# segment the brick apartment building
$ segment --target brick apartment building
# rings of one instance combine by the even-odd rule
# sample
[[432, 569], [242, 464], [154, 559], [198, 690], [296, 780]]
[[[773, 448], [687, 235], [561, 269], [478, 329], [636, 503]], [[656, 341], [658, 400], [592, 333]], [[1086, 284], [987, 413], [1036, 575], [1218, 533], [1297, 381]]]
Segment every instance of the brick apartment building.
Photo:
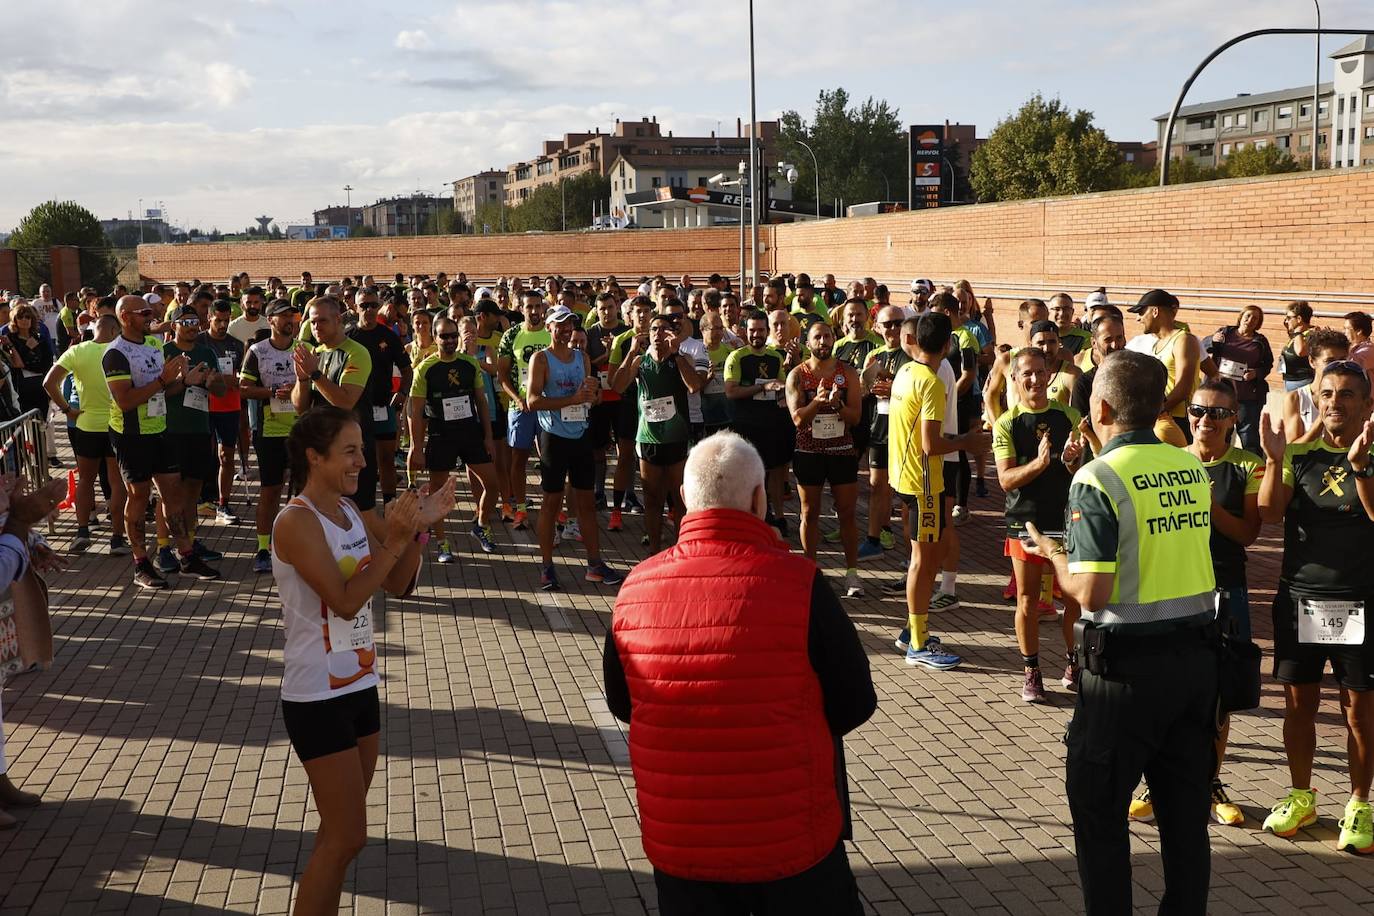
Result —
[[340, 205], [332, 205], [328, 207], [313, 211], [313, 226], [347, 226], [351, 230], [363, 225], [363, 208]]
[[425, 222], [441, 208], [451, 208], [450, 198], [421, 194], [382, 199], [361, 209], [363, 217], [362, 225], [372, 229], [382, 236], [395, 236], [418, 235]]
[[479, 206], [486, 203], [498, 203], [503, 200], [506, 175], [505, 171], [492, 169], [453, 182], [453, 207], [459, 224], [457, 231], [464, 233], [477, 231], [476, 222], [476, 213]]

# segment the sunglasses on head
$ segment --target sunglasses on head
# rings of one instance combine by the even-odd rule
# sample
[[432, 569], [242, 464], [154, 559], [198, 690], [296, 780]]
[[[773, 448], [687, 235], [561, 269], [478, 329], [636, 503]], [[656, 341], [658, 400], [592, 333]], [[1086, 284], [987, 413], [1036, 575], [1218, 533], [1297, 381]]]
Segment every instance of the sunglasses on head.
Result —
[[444, 340], [455, 340], [459, 338], [460, 334], [457, 332], [446, 332], [438, 334], [439, 339]]
[[149, 308], [134, 311], [134, 314], [136, 314], [146, 318], [151, 316], [154, 314], [153, 310]]
[[1191, 404], [1187, 409], [1189, 414], [1196, 418], [1208, 417], [1214, 421], [1219, 421], [1237, 416], [1236, 409], [1226, 407]]
[[1354, 360], [1345, 359], [1328, 362], [1323, 369], [1323, 375], [1327, 374], [1333, 371], [1344, 373], [1364, 374], [1365, 370], [1363, 366]]

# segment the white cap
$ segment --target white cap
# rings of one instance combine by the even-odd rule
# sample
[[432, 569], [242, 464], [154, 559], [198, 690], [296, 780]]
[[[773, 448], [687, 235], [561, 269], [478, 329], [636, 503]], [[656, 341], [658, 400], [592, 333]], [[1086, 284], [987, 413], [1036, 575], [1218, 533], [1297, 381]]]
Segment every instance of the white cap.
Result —
[[652, 286], [648, 281], [640, 285], [637, 290], [638, 294], [647, 296], [652, 294]]
[[546, 324], [554, 324], [566, 321], [573, 320], [577, 317], [575, 313], [567, 307], [562, 305], [558, 305], [547, 313], [545, 317]]
[[929, 279], [917, 279], [912, 281], [911, 286], [911, 290], [914, 294], [923, 291], [929, 294], [934, 292], [934, 285]]
[[1085, 301], [1085, 309], [1090, 310], [1094, 308], [1109, 305], [1108, 298], [1105, 292], [1098, 290], [1089, 294]]
[[143, 296], [144, 301], [152, 305], [161, 305], [161, 298], [155, 293], [149, 292]]
[[493, 291], [488, 287], [483, 286], [478, 288], [476, 294], [476, 299], [479, 301], [483, 299], [494, 299], [495, 297]]

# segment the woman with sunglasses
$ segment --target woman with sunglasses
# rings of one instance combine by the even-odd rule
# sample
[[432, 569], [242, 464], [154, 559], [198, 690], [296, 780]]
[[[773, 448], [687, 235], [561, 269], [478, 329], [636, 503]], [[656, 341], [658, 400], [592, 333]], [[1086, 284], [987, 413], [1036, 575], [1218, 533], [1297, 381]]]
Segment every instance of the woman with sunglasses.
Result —
[[[12, 309], [9, 324], [4, 333], [8, 344], [10, 362], [14, 369], [21, 412], [37, 410], [41, 421], [46, 421], [50, 402], [43, 385], [43, 379], [55, 360], [53, 347], [36, 309], [26, 302]], [[60, 467], [62, 463], [55, 457], [50, 457], [50, 466]]]
[[[1234, 384], [1225, 378], [1205, 380], [1192, 395], [1187, 411], [1193, 442], [1188, 448], [1202, 463], [1210, 479], [1213, 503], [1210, 545], [1216, 584], [1221, 594], [1221, 613], [1233, 623], [1235, 636], [1248, 641], [1251, 636], [1245, 550], [1254, 542], [1262, 525], [1257, 498], [1265, 465], [1262, 457], [1231, 445], [1239, 417], [1239, 402]], [[1244, 824], [1242, 809], [1229, 801], [1224, 784], [1220, 780], [1220, 768], [1229, 735], [1229, 718], [1222, 721], [1216, 744], [1217, 767], [1212, 786], [1212, 816], [1217, 824], [1232, 826]]]

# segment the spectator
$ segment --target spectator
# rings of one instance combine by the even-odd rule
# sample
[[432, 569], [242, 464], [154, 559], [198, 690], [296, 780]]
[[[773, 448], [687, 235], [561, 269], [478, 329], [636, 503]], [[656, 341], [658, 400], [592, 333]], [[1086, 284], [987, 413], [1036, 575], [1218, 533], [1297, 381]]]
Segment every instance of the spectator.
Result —
[[745, 440], [729, 432], [707, 438], [692, 451], [685, 470], [683, 493], [686, 509], [677, 545], [637, 566], [621, 589], [605, 647], [604, 668], [607, 703], [618, 718], [629, 723], [630, 755], [638, 790], [645, 853], [654, 866], [661, 913], [863, 912], [842, 842], [850, 835], [841, 736], [866, 721], [877, 706], [867, 660], [853, 626], [814, 562], [788, 551], [762, 520], [766, 505], [763, 461]]
[[1312, 330], [1313, 309], [1306, 301], [1299, 300], [1288, 303], [1282, 323], [1289, 339], [1280, 356], [1279, 367], [1287, 391], [1292, 391], [1312, 383], [1316, 375], [1309, 359], [1308, 338]]
[[1233, 382], [1236, 389], [1238, 415], [1236, 429], [1244, 450], [1259, 454], [1259, 416], [1264, 404], [1268, 389], [1265, 379], [1273, 367], [1273, 354], [1267, 338], [1259, 331], [1263, 322], [1263, 312], [1258, 306], [1250, 305], [1241, 310], [1236, 325], [1222, 327], [1206, 341], [1205, 352], [1216, 365], [1218, 375]]
[[1367, 313], [1356, 311], [1344, 315], [1344, 331], [1351, 344], [1349, 358], [1357, 362], [1369, 373], [1374, 367], [1374, 341], [1371, 341], [1371, 334], [1374, 330], [1374, 320]]

